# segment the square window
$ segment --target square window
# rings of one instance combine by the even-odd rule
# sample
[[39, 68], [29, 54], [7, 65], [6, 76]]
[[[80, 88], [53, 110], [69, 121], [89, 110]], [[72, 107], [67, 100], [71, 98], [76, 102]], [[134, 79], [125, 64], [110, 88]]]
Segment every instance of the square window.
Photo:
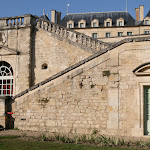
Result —
[[118, 36], [121, 37], [123, 36], [123, 32], [118, 32]]
[[98, 27], [97, 23], [95, 21], [93, 24], [93, 27]]
[[118, 26], [123, 26], [123, 25], [122, 21], [119, 21]]
[[132, 34], [132, 32], [127, 32], [127, 36], [131, 36]]
[[110, 22], [106, 22], [106, 27], [110, 27]]
[[69, 28], [72, 28], [72, 24], [69, 24]]
[[145, 34], [150, 34], [150, 31], [145, 31]]
[[109, 38], [110, 37], [110, 33], [106, 33], [106, 38]]
[[84, 28], [84, 23], [80, 23], [80, 28]]
[[149, 25], [149, 20], [145, 20], [145, 25]]
[[97, 33], [93, 33], [92, 36], [95, 40], [97, 37]]

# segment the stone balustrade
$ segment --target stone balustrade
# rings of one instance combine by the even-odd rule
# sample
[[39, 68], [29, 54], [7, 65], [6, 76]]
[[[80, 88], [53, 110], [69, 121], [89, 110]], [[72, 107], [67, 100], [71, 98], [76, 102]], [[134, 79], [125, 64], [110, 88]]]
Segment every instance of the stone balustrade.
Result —
[[101, 50], [109, 46], [110, 46], [110, 44], [103, 42], [99, 40], [94, 39], [88, 36], [83, 34], [66, 28], [60, 25], [56, 24], [53, 23], [42, 18], [35, 16], [35, 17], [37, 21], [36, 27], [41, 28], [47, 31], [55, 34], [67, 39], [68, 40], [79, 44], [85, 47], [96, 50], [97, 51]]
[[94, 52], [101, 50], [111, 45], [109, 44], [96, 39], [94, 39], [88, 36], [70, 29], [68, 29], [60, 25], [56, 24], [53, 23], [49, 21], [44, 19], [37, 16], [33, 16], [29, 14], [26, 15], [13, 17], [10, 17], [0, 18], [0, 28], [12, 28], [30, 26], [32, 25], [45, 30], [65, 39], [69, 40], [69, 42], [77, 43], [79, 45], [86, 49], [90, 49]]
[[10, 28], [19, 27], [23, 27], [27, 25], [34, 25], [36, 21], [33, 19], [35, 19], [32, 15], [28, 14], [27, 15], [12, 17], [8, 17], [0, 18], [0, 28]]
[[17, 16], [16, 18], [12, 18], [6, 19], [6, 25], [10, 27], [11, 26], [19, 26], [24, 25], [24, 17], [20, 17], [18, 18]]

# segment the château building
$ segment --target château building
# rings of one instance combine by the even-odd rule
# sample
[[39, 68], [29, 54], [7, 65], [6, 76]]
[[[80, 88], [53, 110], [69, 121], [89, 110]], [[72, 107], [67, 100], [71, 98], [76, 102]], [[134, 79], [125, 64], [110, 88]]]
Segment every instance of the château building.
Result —
[[136, 11], [136, 20], [127, 12], [81, 13], [83, 14], [68, 14], [61, 20], [61, 13], [54, 10], [51, 11], [51, 20], [44, 14], [40, 17], [28, 14], [20, 16], [0, 18], [0, 129], [17, 128], [21, 130], [56, 132], [67, 134], [89, 134], [96, 129], [99, 134], [130, 136], [145, 136], [150, 135], [150, 77], [150, 34], [150, 11], [144, 18], [144, 6], [140, 6]]

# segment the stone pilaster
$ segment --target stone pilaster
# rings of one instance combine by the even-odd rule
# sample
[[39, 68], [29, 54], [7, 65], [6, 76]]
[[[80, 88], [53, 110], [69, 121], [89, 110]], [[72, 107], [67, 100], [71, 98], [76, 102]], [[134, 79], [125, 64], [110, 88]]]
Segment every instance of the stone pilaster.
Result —
[[0, 128], [3, 127], [5, 128], [5, 97], [0, 97]]

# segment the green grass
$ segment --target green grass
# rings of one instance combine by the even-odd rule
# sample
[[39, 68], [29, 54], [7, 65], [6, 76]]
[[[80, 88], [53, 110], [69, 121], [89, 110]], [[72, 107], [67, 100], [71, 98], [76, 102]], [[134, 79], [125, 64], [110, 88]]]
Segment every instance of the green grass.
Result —
[[18, 139], [17, 140], [16, 136], [6, 136], [4, 137], [0, 136], [0, 150], [135, 150], [130, 148], [129, 149], [125, 148], [119, 148], [105, 147], [93, 146], [77, 144], [72, 144], [60, 143], [48, 142], [34, 141], [30, 140], [30, 141]]
[[15, 135], [9, 135], [7, 136], [0, 136], [0, 139], [10, 139], [19, 138], [21, 136]]

